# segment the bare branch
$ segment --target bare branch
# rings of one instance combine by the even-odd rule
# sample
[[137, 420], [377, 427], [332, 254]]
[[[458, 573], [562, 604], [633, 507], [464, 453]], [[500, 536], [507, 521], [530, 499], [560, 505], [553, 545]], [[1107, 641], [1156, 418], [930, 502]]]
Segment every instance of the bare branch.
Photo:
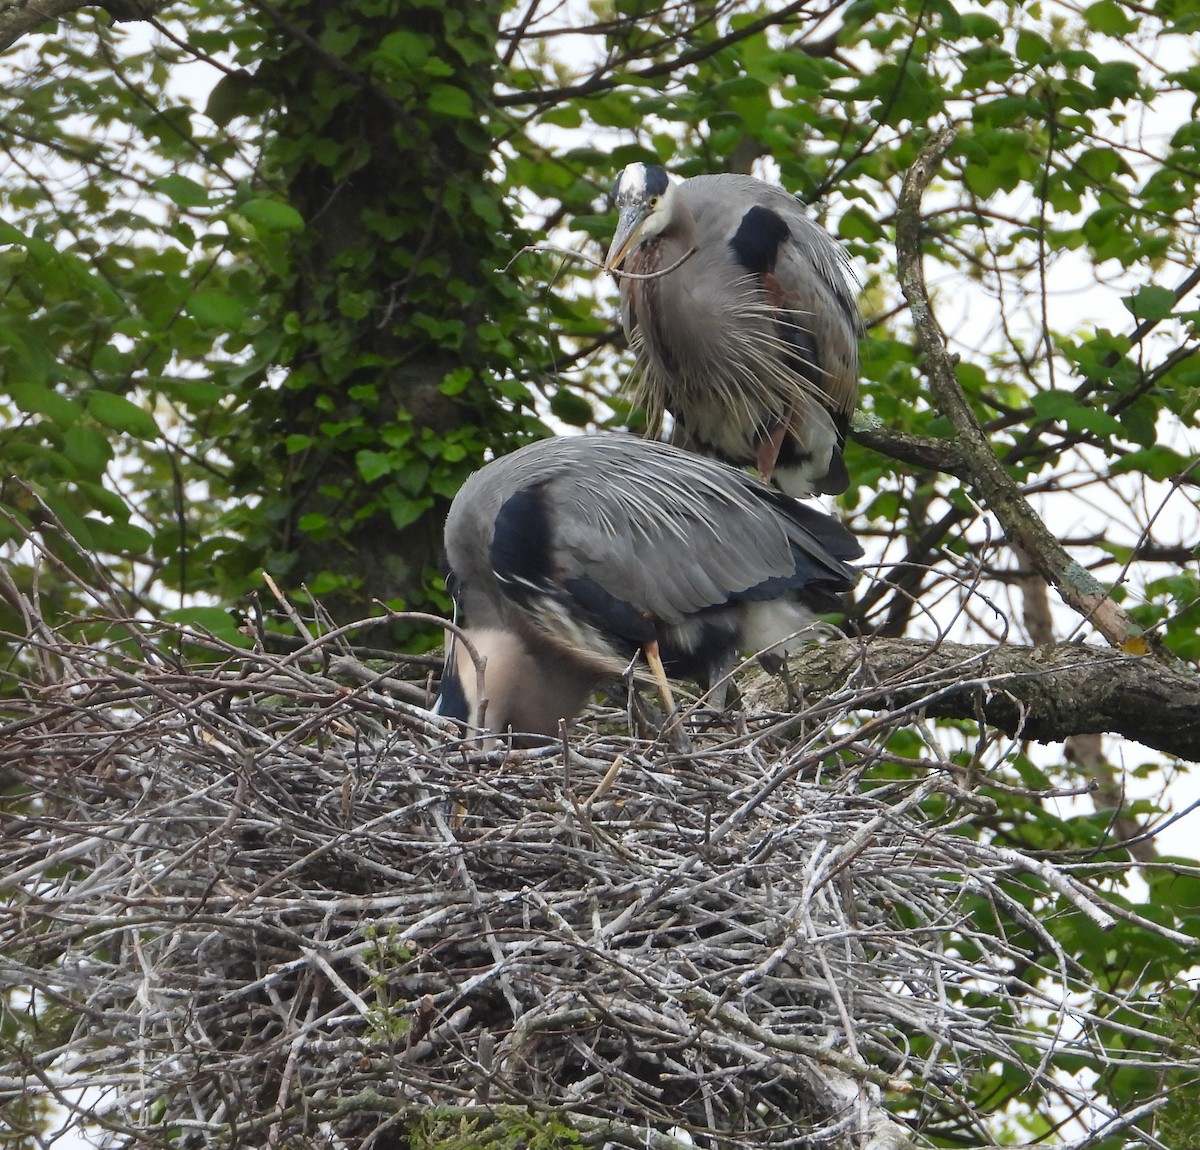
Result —
[[956, 434], [956, 451], [978, 492], [999, 521], [1009, 539], [1026, 553], [1035, 566], [1071, 608], [1094, 625], [1112, 646], [1120, 646], [1142, 631], [1110, 598], [1100, 583], [1070, 556], [1031, 508], [990, 447], [956, 379], [953, 363], [931, 308], [921, 264], [921, 199], [943, 156], [954, 140], [954, 131], [945, 128], [931, 135], [904, 181], [897, 214], [896, 234], [898, 268], [902, 290], [909, 304], [928, 379], [938, 407], [950, 421]]
[[21, 38], [35, 31], [43, 25], [81, 8], [95, 5], [87, 0], [11, 0], [0, 5], [0, 51], [5, 50]]
[[[627, 68], [632, 57], [611, 61], [586, 80], [576, 84], [556, 88], [506, 93], [497, 97], [495, 101], [498, 107], [523, 106], [542, 107], [575, 97], [595, 94], [617, 87], [665, 75], [673, 75], [688, 66], [710, 58], [731, 45], [740, 42], [768, 28], [782, 26], [808, 8], [810, 0], [797, 0], [781, 9], [736, 27], [727, 33], [672, 57], [639, 69]], [[828, 46], [818, 45], [815, 54], [827, 54]]]
[[1200, 759], [1200, 679], [1193, 672], [1173, 668], [1153, 659], [1080, 644], [1035, 647], [975, 645], [896, 639], [873, 639], [865, 644], [850, 639], [807, 648], [793, 667], [805, 684], [807, 702], [838, 697], [852, 687], [855, 707], [887, 711], [900, 707], [917, 708], [932, 716], [982, 720], [1018, 737], [1055, 743], [1080, 734], [1114, 733], [1184, 759]]
[[851, 439], [885, 456], [921, 469], [950, 474], [966, 481], [970, 473], [960, 458], [955, 442], [919, 436], [883, 426], [877, 419], [869, 422], [856, 415], [851, 431]]
[[[1106, 650], [1024, 651], [1017, 668], [1002, 663], [1006, 651], [842, 641], [810, 653], [834, 663], [803, 716], [747, 713], [735, 734], [692, 721], [693, 753], [595, 731], [529, 750], [480, 751], [426, 711], [377, 692], [378, 679], [350, 689], [298, 665], [297, 655], [238, 650], [201, 637], [218, 658], [197, 671], [139, 654], [159, 635], [178, 651], [179, 630], [143, 622], [143, 646], [97, 650], [75, 622], [54, 629], [14, 584], [4, 587], [27, 626], [2, 674], [0, 841], [0, 999], [82, 1020], [39, 1044], [0, 1036], [0, 1106], [41, 1094], [135, 1150], [164, 1144], [138, 1124], [152, 1104], [160, 1124], [208, 1145], [280, 1145], [319, 1137], [362, 1146], [434, 1121], [483, 1126], [569, 1124], [587, 1145], [680, 1150], [680, 1131], [739, 1150], [764, 1146], [910, 1147], [904, 1126], [889, 1117], [882, 1091], [905, 1091], [909, 1107], [971, 1109], [954, 1084], [1001, 1063], [1084, 1114], [1094, 1105], [1088, 1086], [1055, 1073], [1059, 1054], [1088, 1060], [1119, 1018], [1120, 1034], [1102, 1050], [1105, 1063], [1197, 1071], [1162, 1028], [1156, 998], [1095, 985], [1065, 952], [1046, 922], [1075, 914], [1104, 929], [1120, 919], [1181, 948], [1191, 936], [1138, 916], [1107, 893], [1122, 874], [961, 834], [961, 823], [992, 802], [950, 761], [864, 788], [861, 774], [918, 709], [986, 713], [1002, 699], [1029, 729], [1043, 718], [1032, 685], [1065, 706], [1059, 674], [1091, 688], [1116, 667], [1161, 677], [1163, 667]], [[1036, 1011], [1064, 1018], [1059, 1031], [1036, 1019]], [[879, 710], [856, 726], [846, 713]], [[914, 1056], [912, 1035], [932, 1040]]]
[[0, 3], [0, 52], [5, 51], [20, 39], [45, 25], [82, 8], [100, 8], [108, 11], [114, 20], [138, 20], [150, 18], [165, 5], [165, 0], [157, 2], [143, 2], [139, 0], [111, 0], [107, 3], [98, 3], [94, 0], [10, 0]]

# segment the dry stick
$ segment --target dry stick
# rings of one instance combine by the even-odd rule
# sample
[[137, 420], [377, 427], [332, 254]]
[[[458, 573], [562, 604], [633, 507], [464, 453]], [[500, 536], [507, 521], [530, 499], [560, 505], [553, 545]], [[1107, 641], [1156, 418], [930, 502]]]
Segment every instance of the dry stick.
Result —
[[[481, 776], [456, 749], [441, 756], [399, 734], [382, 747], [331, 737], [311, 747], [278, 739], [306, 711], [326, 709], [323, 677], [306, 694], [275, 697], [267, 687], [219, 705], [227, 671], [148, 676], [148, 699], [121, 754], [154, 781], [143, 794], [139, 771], [110, 778], [58, 768], [110, 743], [131, 702], [88, 646], [62, 644], [90, 705], [45, 722], [46, 740], [14, 739], [4, 766], [56, 799], [0, 834], [0, 875], [27, 872], [0, 930], [10, 940], [0, 984], [26, 986], [83, 1012], [94, 1049], [19, 1052], [24, 1074], [0, 1073], [0, 1100], [57, 1090], [47, 1075], [88, 1073], [110, 1093], [112, 1123], [154, 1101], [195, 1138], [227, 1133], [235, 1105], [241, 1141], [282, 1142], [317, 1121], [395, 1123], [415, 1094], [433, 1098], [440, 1118], [469, 1112], [488, 1122], [496, 1113], [453, 1107], [455, 1099], [514, 1092], [483, 1052], [541, 1083], [566, 1056], [586, 1058], [591, 1075], [530, 1106], [630, 1150], [684, 1150], [657, 1130], [708, 1127], [722, 1130], [730, 1106], [756, 1124], [721, 1138], [734, 1150], [745, 1150], [806, 1098], [830, 1140], [849, 1143], [858, 1110], [851, 1086], [911, 1077], [934, 1097], [983, 1058], [1021, 1067], [1033, 1082], [1108, 1120], [1087, 1087], [1053, 1079], [1056, 1057], [1076, 1050], [1071, 1034], [1132, 1037], [1111, 1064], [1193, 1069], [1153, 1027], [1153, 1011], [1076, 973], [1037, 917], [1006, 891], [1017, 862], [922, 811], [912, 787], [857, 796], [853, 778], [768, 788], [763, 772], [794, 779], [793, 752], [732, 743], [711, 754], [709, 768], [659, 769], [625, 740], [595, 741], [570, 754], [574, 789], [605, 776], [607, 805], [568, 822], [570, 797], [549, 765], [559, 748], [494, 758]], [[647, 1090], [637, 1125], [618, 1135], [587, 1110], [620, 1106], [640, 1088], [629, 1061], [643, 1041], [675, 1051], [712, 1097], [685, 1110], [668, 1096]], [[370, 1005], [376, 979], [399, 1019], [428, 994], [435, 1025], [408, 1052], [391, 1056], [347, 989]], [[273, 1101], [253, 1076], [261, 1050], [224, 1050], [219, 1031], [251, 1016], [269, 1002], [283, 1029], [254, 1035], [285, 1064]], [[272, 782], [245, 801], [241, 773], [181, 717], [194, 714], [252, 757], [255, 778]], [[988, 986], [1014, 1009], [1010, 1019], [985, 1017], [963, 998], [964, 978]], [[965, 917], [968, 895], [987, 898], [1013, 935], [993, 940]], [[945, 949], [947, 930], [996, 950], [996, 967], [982, 970]], [[898, 1148], [876, 1128], [886, 1116], [868, 1094], [859, 1142]], [[349, 808], [336, 805], [338, 773], [349, 768], [370, 774]], [[1023, 999], [1064, 1019], [1057, 1032], [1030, 1028], [1016, 1008]], [[604, 925], [649, 890], [623, 936], [606, 952]], [[826, 1051], [827, 1035], [794, 1016], [797, 1005], [860, 1045]], [[713, 813], [754, 793], [756, 801], [713, 842]], [[923, 1069], [902, 1051], [907, 1033], [938, 1038]], [[524, 1014], [497, 1022], [498, 980], [508, 980]], [[470, 807], [471, 822], [449, 827], [443, 808], [456, 796]], [[121, 1064], [132, 1011], [141, 1062]], [[91, 1103], [58, 1092], [66, 1111], [83, 1118]], [[1095, 871], [1080, 862], [1058, 868], [1071, 883]], [[93, 858], [61, 865], [85, 835]], [[387, 1099], [372, 1092], [381, 1074], [397, 1088]], [[875, 1082], [861, 1068], [889, 1051]], [[929, 667], [922, 689], [936, 689], [938, 669]], [[1030, 969], [1019, 982], [1005, 974], [1011, 964]]]
[[1091, 622], [1110, 644], [1119, 647], [1142, 631], [1109, 597], [1102, 585], [1083, 567], [1073, 560], [1036, 514], [990, 448], [956, 378], [953, 363], [930, 304], [921, 263], [921, 198], [955, 136], [953, 129], [941, 129], [927, 140], [904, 181], [897, 214], [896, 242], [899, 282], [910, 309], [926, 373], [936, 404], [951, 422], [956, 436], [958, 453], [977, 491], [996, 516], [1010, 541], [1024, 550], [1035, 567], [1074, 611]]
[[604, 264], [581, 252], [549, 244], [537, 244], [523, 246], [502, 269], [495, 269], [502, 274], [507, 272], [519, 257], [527, 253], [543, 253], [559, 255], [580, 262], [587, 263], [599, 271], [608, 270], [615, 279], [648, 280], [660, 278], [673, 272], [694, 255], [698, 249], [693, 246], [668, 267], [645, 273], [637, 273], [625, 271], [619, 268], [606, 269]]
[[305, 1023], [288, 1044], [289, 1052], [282, 1076], [276, 1106], [276, 1118], [268, 1130], [267, 1145], [272, 1148], [283, 1144], [286, 1138], [279, 1116], [286, 1112], [292, 1085], [295, 1080], [298, 1061], [308, 1032], [316, 1021], [320, 994], [315, 988], [311, 995]]
[[[305, 645], [287, 654], [276, 666], [287, 666], [315, 653], [328, 643], [360, 627], [398, 620], [419, 623], [430, 623], [452, 633], [463, 645], [475, 667], [478, 697], [483, 698], [483, 676], [486, 662], [460, 626], [439, 616], [420, 612], [398, 612], [377, 600], [373, 601], [386, 611], [386, 616], [352, 622], [315, 637], [290, 601], [268, 573], [264, 571], [263, 579], [303, 639]], [[334, 659], [349, 669], [366, 670], [368, 678], [361, 686], [386, 685], [389, 677], [384, 673], [372, 671], [350, 656], [338, 656]], [[430, 714], [426, 707], [418, 707], [419, 714], [413, 714], [413, 705], [397, 701], [396, 706], [410, 717], [424, 719]], [[453, 727], [448, 725], [444, 731], [439, 732], [435, 729], [432, 733], [448, 733]]]
[[833, 1067], [863, 1081], [869, 1082], [896, 1093], [909, 1093], [913, 1089], [911, 1084], [890, 1075], [883, 1069], [865, 1064], [858, 1059], [829, 1048], [823, 1041], [792, 1032], [776, 1032], [755, 1022], [731, 1004], [722, 1002], [717, 996], [698, 986], [690, 986], [679, 995], [684, 1001], [694, 1003], [716, 1019], [727, 1023], [736, 1031], [748, 1036], [770, 1049], [800, 1055]]

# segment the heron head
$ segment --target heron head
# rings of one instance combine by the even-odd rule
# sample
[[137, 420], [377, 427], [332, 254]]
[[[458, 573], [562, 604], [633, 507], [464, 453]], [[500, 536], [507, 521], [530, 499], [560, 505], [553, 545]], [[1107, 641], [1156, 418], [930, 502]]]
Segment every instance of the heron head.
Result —
[[605, 261], [605, 270], [614, 271], [645, 240], [661, 234], [671, 225], [675, 209], [675, 187], [663, 168], [636, 162], [627, 166], [619, 176], [614, 187], [613, 197], [619, 213], [617, 228]]

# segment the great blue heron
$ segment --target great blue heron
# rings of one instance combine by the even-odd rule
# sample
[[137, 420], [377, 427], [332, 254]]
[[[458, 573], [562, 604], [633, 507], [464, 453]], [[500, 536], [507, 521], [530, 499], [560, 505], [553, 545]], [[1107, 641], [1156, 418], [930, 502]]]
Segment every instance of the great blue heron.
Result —
[[[833, 517], [798, 502], [739, 470], [659, 442], [616, 433], [545, 439], [492, 462], [471, 476], [454, 499], [445, 527], [446, 551], [470, 638], [487, 660], [483, 684], [488, 729], [555, 735], [561, 719], [571, 720], [600, 681], [621, 674], [640, 649], [671, 706], [665, 673], [696, 680], [707, 689], [731, 668], [736, 651], [767, 651], [812, 622], [816, 614], [839, 609], [837, 594], [853, 587], [858, 573], [846, 562], [863, 554], [850, 532]], [[439, 713], [479, 726], [481, 705], [473, 664], [461, 644], [452, 644], [436, 709]]]
[[633, 399], [646, 410], [652, 434], [658, 434], [665, 412], [673, 415], [680, 442], [741, 466], [756, 466], [762, 476], [793, 496], [844, 492], [849, 482], [841, 452], [857, 393], [859, 316], [846, 253], [786, 191], [746, 175], [700, 175], [675, 184], [662, 168], [633, 162], [620, 174], [613, 192], [620, 219], [604, 266], [619, 275], [623, 326], [636, 355], [638, 380]]

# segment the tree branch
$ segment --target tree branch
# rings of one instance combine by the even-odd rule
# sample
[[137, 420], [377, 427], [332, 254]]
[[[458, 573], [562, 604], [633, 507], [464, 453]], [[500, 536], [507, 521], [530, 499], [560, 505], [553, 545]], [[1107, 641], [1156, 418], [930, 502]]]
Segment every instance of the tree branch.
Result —
[[32, 32], [42, 25], [56, 20], [61, 16], [88, 5], [84, 0], [15, 0], [15, 2], [0, 5], [0, 51], [6, 50], [20, 38]]
[[1014, 736], [1046, 742], [1059, 742], [1075, 734], [1114, 733], [1184, 759], [1200, 759], [1200, 677], [1153, 660], [1103, 648], [1073, 644], [1040, 647], [975, 645], [894, 639], [861, 642], [851, 639], [812, 645], [797, 657], [792, 668], [805, 687], [806, 704], [827, 699], [870, 711], [920, 709], [930, 716], [982, 720]]
[[[712, 57], [726, 48], [768, 28], [779, 26], [808, 9], [808, 0], [796, 0], [792, 4], [734, 29], [711, 42], [638, 70], [626, 68], [629, 62], [643, 53], [607, 62], [586, 80], [576, 84], [550, 89], [512, 92], [497, 96], [495, 102], [498, 107], [527, 106], [542, 107], [568, 99], [591, 95], [620, 86], [678, 73], [688, 66]], [[828, 53], [827, 44], [822, 41], [817, 51], [823, 55]]]
[[1093, 624], [1109, 643], [1118, 647], [1141, 631], [1086, 569], [1073, 560], [1032, 509], [990, 447], [955, 377], [954, 365], [932, 311], [921, 267], [921, 198], [955, 136], [950, 128], [932, 134], [904, 180], [897, 215], [897, 259], [901, 288], [909, 304], [926, 372], [936, 406], [950, 421], [955, 431], [956, 455], [970, 475], [970, 482], [999, 521], [1009, 540], [1026, 552], [1032, 563], [1073, 610]]
[[887, 427], [875, 417], [866, 418], [856, 414], [849, 437], [861, 445], [889, 458], [922, 469], [953, 475], [966, 481], [970, 474], [960, 457], [955, 442], [912, 434]]
[[114, 20], [146, 19], [153, 15], [164, 3], [112, 0], [108, 3], [97, 3], [93, 0], [13, 0], [7, 3], [0, 2], [0, 52], [5, 51], [24, 36], [33, 32], [43, 25], [84, 7], [97, 7], [107, 10]]

